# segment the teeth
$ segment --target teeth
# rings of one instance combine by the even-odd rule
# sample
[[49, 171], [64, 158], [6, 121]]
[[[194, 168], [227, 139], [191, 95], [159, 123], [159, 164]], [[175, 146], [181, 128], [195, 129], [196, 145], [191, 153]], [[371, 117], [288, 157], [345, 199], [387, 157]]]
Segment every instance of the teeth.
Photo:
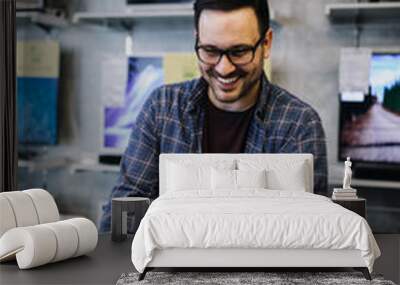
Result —
[[233, 82], [237, 80], [238, 77], [227, 79], [222, 78], [218, 77], [218, 81], [219, 81], [224, 84], [228, 84]]

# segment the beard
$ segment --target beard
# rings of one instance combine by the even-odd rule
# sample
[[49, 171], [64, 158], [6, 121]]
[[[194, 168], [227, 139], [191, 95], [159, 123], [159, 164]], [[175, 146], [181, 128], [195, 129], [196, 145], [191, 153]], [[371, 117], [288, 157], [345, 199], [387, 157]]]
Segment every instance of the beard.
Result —
[[[240, 92], [238, 96], [223, 96], [227, 94], [224, 93], [230, 93], [229, 90], [222, 89], [217, 82], [219, 77], [228, 80], [237, 78], [236, 82], [237, 81], [240, 81], [245, 77], [247, 73], [241, 69], [239, 68], [235, 68], [237, 69], [233, 72], [227, 75], [223, 76], [218, 73], [214, 68], [212, 68], [207, 71], [207, 74], [209, 79], [208, 81], [210, 89], [211, 89], [214, 96], [218, 101], [225, 103], [231, 103], [236, 101], [242, 98], [242, 97], [246, 95], [242, 92]], [[238, 90], [234, 90], [234, 92], [237, 91]]]
[[[262, 74], [262, 62], [261, 65], [255, 69], [251, 71], [247, 71], [240, 67], [236, 66], [235, 70], [227, 75], [222, 75], [217, 72], [213, 67], [206, 70], [202, 70], [203, 77], [205, 78], [209, 85], [209, 88], [212, 94], [211, 95], [218, 101], [222, 103], [233, 103], [240, 100], [245, 97], [251, 95], [254, 88], [256, 88]], [[224, 89], [218, 81], [218, 78], [221, 78], [225, 80], [235, 79], [235, 85], [231, 88]]]

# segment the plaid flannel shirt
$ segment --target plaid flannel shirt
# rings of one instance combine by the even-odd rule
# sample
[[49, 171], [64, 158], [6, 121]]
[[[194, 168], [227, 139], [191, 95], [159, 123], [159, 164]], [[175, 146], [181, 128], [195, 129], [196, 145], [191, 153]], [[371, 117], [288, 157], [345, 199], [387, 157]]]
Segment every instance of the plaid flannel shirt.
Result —
[[[106, 231], [110, 230], [111, 206], [111, 197], [138, 196], [156, 198], [158, 194], [158, 177], [159, 153], [202, 153], [202, 138], [208, 86], [204, 78], [176, 84], [163, 86], [154, 91], [144, 105], [136, 120], [132, 130], [128, 146], [121, 160], [121, 166], [120, 175], [116, 184], [112, 191], [110, 199], [103, 207], [103, 214], [100, 224], [100, 231]], [[249, 127], [245, 144], [245, 153], [310, 153], [314, 155], [314, 193], [321, 194], [326, 194], [327, 188], [327, 165], [325, 136], [319, 116], [314, 109], [296, 97], [279, 87], [270, 83], [263, 74], [261, 85], [261, 89]]]

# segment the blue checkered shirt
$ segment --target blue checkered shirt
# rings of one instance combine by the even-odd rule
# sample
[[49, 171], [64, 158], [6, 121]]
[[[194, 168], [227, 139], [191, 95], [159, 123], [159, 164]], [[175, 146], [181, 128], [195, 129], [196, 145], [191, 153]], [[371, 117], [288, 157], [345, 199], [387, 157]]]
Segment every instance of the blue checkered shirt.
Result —
[[[207, 94], [208, 86], [205, 80], [201, 78], [177, 84], [163, 86], [154, 91], [145, 103], [134, 124], [128, 146], [121, 160], [121, 166], [120, 175], [110, 197], [139, 196], [154, 198], [158, 197], [158, 177], [159, 153], [201, 153], [203, 128], [207, 103]], [[314, 155], [314, 193], [321, 194], [326, 194], [327, 188], [327, 165], [325, 136], [320, 118], [314, 109], [278, 86], [271, 84], [264, 75], [262, 79], [261, 89], [249, 127], [245, 144], [245, 153], [310, 153]], [[101, 232], [110, 230], [111, 200], [103, 206], [103, 214], [100, 225]]]

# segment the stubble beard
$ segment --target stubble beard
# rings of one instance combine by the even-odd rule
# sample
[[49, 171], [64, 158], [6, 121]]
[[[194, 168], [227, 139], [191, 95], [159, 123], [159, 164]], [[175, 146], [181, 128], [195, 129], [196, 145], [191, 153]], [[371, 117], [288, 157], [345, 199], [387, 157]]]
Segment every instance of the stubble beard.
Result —
[[[260, 62], [261, 66], [256, 72], [255, 77], [249, 78], [250, 81], [246, 82], [242, 82], [241, 90], [238, 90], [238, 96], [228, 96], [226, 97], [219, 94], [223, 92], [216, 84], [217, 76], [218, 76], [212, 68], [206, 71], [202, 70], [203, 77], [207, 76], [209, 87], [209, 92], [212, 97], [216, 100], [222, 103], [233, 103], [238, 101], [252, 94], [253, 89], [257, 87], [257, 83], [261, 80], [263, 62]], [[226, 78], [232, 77], [239, 76], [239, 80], [243, 80], [249, 73], [245, 71], [238, 69]], [[233, 92], [237, 92], [236, 90]]]

